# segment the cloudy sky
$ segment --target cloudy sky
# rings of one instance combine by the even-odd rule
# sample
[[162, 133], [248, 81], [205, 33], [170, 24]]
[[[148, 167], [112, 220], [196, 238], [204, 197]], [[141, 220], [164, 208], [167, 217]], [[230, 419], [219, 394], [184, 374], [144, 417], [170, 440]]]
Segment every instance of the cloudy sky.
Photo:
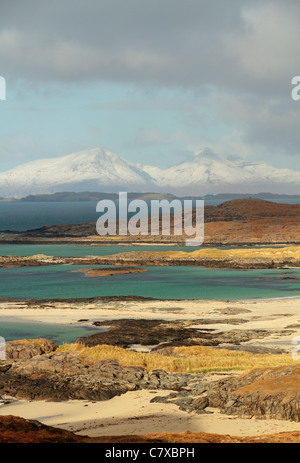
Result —
[[299, 0], [184, 0], [1, 0], [0, 7], [0, 75], [6, 79], [6, 101], [0, 101], [0, 171], [6, 170], [24, 162], [45, 157], [61, 156], [84, 149], [100, 147], [110, 150], [129, 161], [166, 167], [182, 161], [192, 153], [208, 146], [229, 159], [263, 160], [275, 166], [300, 170], [300, 102], [291, 99], [292, 77], [300, 75], [299, 30], [300, 4]]

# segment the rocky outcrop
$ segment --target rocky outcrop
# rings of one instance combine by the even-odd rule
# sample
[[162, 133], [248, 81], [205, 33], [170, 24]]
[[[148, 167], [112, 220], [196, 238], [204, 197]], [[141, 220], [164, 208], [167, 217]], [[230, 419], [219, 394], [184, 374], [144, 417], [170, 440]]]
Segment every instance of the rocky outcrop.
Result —
[[56, 343], [45, 338], [39, 338], [39, 339], [11, 341], [7, 342], [5, 346], [6, 350], [6, 360], [25, 360], [42, 354], [51, 352], [55, 351], [58, 347]]
[[234, 415], [241, 418], [270, 419], [286, 420], [300, 422], [300, 369], [299, 365], [291, 365], [285, 367], [269, 369], [257, 369], [242, 375], [224, 375], [224, 379], [216, 380], [209, 380], [206, 376], [190, 379], [184, 389], [162, 396], [157, 395], [151, 401], [153, 402], [175, 404], [182, 410], [195, 413], [211, 413], [211, 409], [217, 409], [223, 414]]
[[[18, 347], [19, 355], [12, 359], [0, 362], [0, 395], [5, 402], [9, 396], [18, 399], [63, 401], [72, 399], [102, 401], [127, 392], [140, 389], [155, 389], [158, 393], [151, 401], [175, 404], [183, 411], [197, 413], [211, 413], [210, 408], [217, 408], [222, 413], [246, 418], [290, 420], [300, 422], [300, 367], [296, 363], [285, 367], [254, 370], [242, 375], [236, 373], [224, 374], [218, 373], [217, 378], [212, 374], [204, 374], [170, 373], [164, 370], [154, 370], [148, 371], [142, 367], [120, 365], [117, 360], [109, 359], [97, 361], [82, 357], [78, 353], [57, 351], [54, 345], [44, 346], [51, 351], [40, 353], [30, 350], [27, 355], [21, 355]], [[160, 390], [169, 391], [169, 394], [162, 396], [158, 395]]]
[[[232, 329], [228, 331], [221, 332], [215, 329], [194, 328], [190, 325], [198, 325], [209, 324], [209, 320], [191, 320], [175, 321], [140, 319], [121, 319], [108, 322], [93, 322], [97, 326], [107, 326], [109, 322], [108, 331], [92, 334], [86, 337], [80, 337], [75, 341], [88, 347], [92, 347], [101, 344], [105, 344], [118, 346], [126, 348], [136, 344], [144, 346], [150, 346], [152, 352], [164, 353], [168, 347], [202, 345], [202, 346], [237, 345], [255, 339], [264, 338], [271, 335], [285, 336], [294, 332], [291, 330], [269, 330]], [[218, 318], [218, 324], [242, 324], [248, 321], [245, 319], [224, 319]]]
[[[178, 252], [174, 251], [162, 252], [153, 252], [150, 250], [146, 252], [131, 251], [107, 256], [65, 257], [46, 256], [41, 254], [30, 256], [0, 256], [0, 267], [7, 268], [30, 266], [60, 265], [62, 264], [84, 266], [89, 265], [118, 266], [124, 268], [119, 273], [129, 273], [128, 267], [147, 266], [198, 266], [214, 268], [255, 269], [272, 269], [279, 268], [300, 267], [300, 246], [288, 247], [273, 248], [222, 250], [216, 249], [200, 248], [193, 252]], [[145, 271], [145, 269], [139, 270], [135, 268], [131, 272]], [[116, 271], [112, 273], [118, 273], [117, 269]]]
[[65, 262], [64, 258], [60, 258], [53, 256], [49, 256], [41, 254], [30, 256], [0, 256], [0, 267], [5, 268], [16, 268], [30, 266], [42, 266], [53, 265], [64, 264]]
[[188, 412], [193, 412], [199, 414], [210, 413], [205, 410], [209, 405], [209, 401], [207, 396], [194, 397], [195, 392], [196, 393], [200, 394], [205, 391], [205, 387], [200, 383], [198, 386], [197, 390], [182, 390], [178, 392], [173, 392], [166, 396], [156, 396], [150, 401], [153, 403], [165, 403], [174, 404], [178, 406], [180, 410]]
[[53, 352], [32, 357], [25, 360], [17, 360], [12, 362], [4, 361], [0, 363], [0, 396], [9, 396], [31, 400], [51, 400], [60, 401], [72, 399], [83, 400], [107, 400], [117, 395], [140, 388], [155, 389], [176, 389], [186, 387], [192, 376], [185, 374], [172, 374], [162, 370], [146, 371], [143, 367], [125, 366], [120, 366], [117, 360], [103, 360], [96, 362], [82, 358], [71, 352]]
[[211, 385], [207, 393], [210, 406], [219, 408], [222, 413], [250, 418], [273, 419], [277, 419], [290, 420], [300, 422], [300, 369], [299, 365], [295, 364], [290, 366], [265, 370], [254, 370], [240, 377], [232, 378], [223, 380]]

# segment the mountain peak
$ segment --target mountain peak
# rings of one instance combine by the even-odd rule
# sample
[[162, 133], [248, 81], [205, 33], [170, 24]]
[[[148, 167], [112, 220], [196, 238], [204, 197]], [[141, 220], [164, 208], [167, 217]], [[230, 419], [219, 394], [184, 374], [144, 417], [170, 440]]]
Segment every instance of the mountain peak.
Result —
[[203, 149], [199, 150], [194, 153], [194, 158], [198, 160], [204, 159], [213, 160], [224, 161], [225, 158], [224, 158], [218, 154], [213, 150], [207, 147], [206, 147]]
[[73, 161], [80, 160], [85, 160], [91, 162], [102, 160], [113, 159], [115, 160], [120, 159], [117, 155], [107, 150], [100, 148], [92, 148], [94, 149], [83, 150], [76, 152], [70, 154], [64, 157], [70, 160], [70, 161], [75, 160]]
[[54, 193], [58, 191], [101, 191], [113, 192], [121, 189], [136, 188], [143, 190], [148, 188], [144, 172], [132, 167], [129, 163], [110, 151], [99, 148], [95, 148], [90, 150], [84, 150], [61, 157], [57, 157], [39, 160], [18, 166], [10, 171], [0, 173], [0, 195], [19, 197], [25, 196], [31, 194], [37, 194]]

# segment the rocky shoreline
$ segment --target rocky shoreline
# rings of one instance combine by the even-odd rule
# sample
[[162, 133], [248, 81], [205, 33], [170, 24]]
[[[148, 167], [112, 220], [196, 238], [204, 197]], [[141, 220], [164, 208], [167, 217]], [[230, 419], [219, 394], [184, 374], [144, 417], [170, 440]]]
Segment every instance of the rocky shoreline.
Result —
[[50, 256], [41, 254], [30, 256], [0, 256], [0, 267], [5, 268], [10, 268], [28, 266], [62, 265], [62, 264], [73, 265], [91, 265], [135, 266], [201, 266], [211, 268], [257, 269], [267, 269], [300, 267], [300, 246], [287, 246], [275, 249], [271, 248], [250, 250], [246, 249], [222, 250], [216, 249], [200, 249], [190, 252], [175, 251], [161, 252], [148, 251], [143, 252], [135, 251], [121, 253], [105, 256], [65, 257]]
[[[82, 356], [79, 351], [61, 350], [57, 344], [46, 339], [6, 341], [6, 359], [0, 361], [0, 411], [23, 400], [33, 403], [45, 401], [63, 405], [69, 401], [110, 402], [129, 393], [151, 392], [149, 403], [177, 409], [189, 416], [210, 416], [217, 410], [221, 415], [262, 421], [275, 419], [300, 423], [299, 364], [290, 357], [291, 343], [300, 332], [299, 317], [299, 301], [242, 303], [229, 301], [159, 301], [155, 299], [138, 297], [98, 297], [87, 299], [69, 299], [13, 301], [4, 299], [0, 304], [1, 316], [50, 322], [69, 319], [108, 329], [75, 340], [83, 348], [92, 349], [103, 345], [157, 356], [167, 359], [173, 357], [179, 362], [181, 354], [176, 353], [177, 348], [206, 347], [210, 356], [213, 350], [274, 356], [278, 362], [275, 367], [249, 368], [243, 373], [235, 366], [226, 371], [214, 363], [210, 371], [178, 370], [146, 367], [146, 363], [130, 365], [117, 360], [113, 354], [101, 360]], [[0, 268], [10, 268], [27, 266], [78, 265], [87, 276], [95, 278], [120, 273], [144, 272], [146, 266], [198, 266], [229, 269], [284, 268], [300, 267], [299, 224], [300, 206], [275, 205], [259, 201], [226, 202], [219, 207], [206, 209], [206, 248], [197, 249], [193, 252], [153, 252], [149, 246], [149, 252], [118, 253], [110, 256], [59, 257], [40, 254], [31, 256], [0, 256]], [[88, 246], [156, 244], [183, 245], [184, 237], [126, 237], [122, 240], [93, 236], [95, 224], [78, 224], [74, 226], [51, 226], [21, 234], [2, 236], [1, 243], [77, 244]], [[211, 248], [218, 244], [223, 245], [241, 246], [231, 250]], [[280, 245], [269, 249], [254, 249], [257, 244]], [[279, 359], [288, 353], [289, 363], [282, 366]], [[13, 420], [3, 421], [5, 429], [14, 426]], [[60, 437], [72, 441], [71, 434]], [[98, 265], [110, 268], [85, 268]], [[32, 431], [34, 425], [22, 424]], [[128, 434], [123, 442], [131, 441]], [[59, 433], [52, 434], [59, 440]]]
[[[179, 409], [189, 413], [209, 414], [211, 408], [218, 408], [221, 413], [249, 418], [290, 420], [300, 422], [300, 411], [298, 405], [300, 394], [298, 385], [299, 365], [291, 365], [279, 368], [256, 369], [244, 374], [236, 372], [213, 374], [201, 374], [169, 373], [163, 370], [147, 371], [144, 367], [121, 366], [118, 361], [111, 359], [96, 361], [84, 359], [74, 352], [58, 352], [56, 344], [45, 339], [39, 340], [11, 342], [7, 343], [7, 359], [0, 362], [0, 395], [4, 404], [17, 400], [24, 399], [32, 401], [40, 400], [55, 401], [78, 400], [104, 401], [127, 392], [142, 389], [157, 391], [151, 402], [177, 405]], [[169, 391], [169, 394], [159, 395], [159, 391]]]
[[[289, 354], [293, 338], [299, 334], [298, 313], [299, 301], [232, 302], [176, 301], [159, 301], [148, 298], [130, 298], [106, 297], [71, 301], [65, 300], [2, 302], [2, 315], [32, 319], [59, 322], [61, 316], [65, 323], [84, 323], [108, 328], [104, 331], [76, 340], [82, 348], [93, 350], [104, 345], [123, 349], [127, 352], [144, 352], [146, 357], [153, 354], [169, 362], [171, 358], [191, 355], [177, 352], [178, 347], [188, 349], [203, 346], [209, 352], [232, 352], [256, 354], [256, 358], [274, 357], [278, 366], [268, 367], [263, 360], [263, 368], [254, 367], [243, 371], [235, 368], [225, 371], [218, 367], [216, 371], [186, 372], [144, 366], [138, 363], [131, 365], [125, 361], [121, 363], [112, 352], [100, 359], [80, 355], [80, 350], [73, 350], [67, 346], [63, 350], [56, 343], [45, 339], [10, 341], [6, 343], [6, 360], [0, 361], [0, 414], [6, 414], [6, 409], [14, 411], [9, 414], [17, 415], [24, 401], [30, 405], [41, 404], [37, 417], [50, 415], [44, 403], [58, 404], [62, 407], [71, 401], [86, 404], [92, 414], [93, 404], [107, 404], [108, 412], [116, 417], [107, 422], [117, 422], [114, 401], [119, 398], [124, 407], [129, 394], [147, 394], [140, 407], [163, 407], [166, 423], [162, 429], [176, 429], [167, 422], [167, 416], [177, 410], [185, 420], [198, 417], [205, 423], [217, 414], [221, 415], [220, 430], [224, 419], [251, 420], [253, 430], [257, 427], [252, 418], [262, 422], [277, 420], [283, 423], [283, 430], [292, 429], [288, 423], [300, 423], [299, 400], [299, 367]], [[144, 419], [144, 429], [152, 429], [147, 415], [143, 418], [142, 414], [133, 419], [134, 414], [123, 420], [123, 430], [128, 429], [128, 435], [123, 437], [123, 442], [140, 441], [143, 437], [133, 436]], [[114, 427], [103, 428], [105, 420], [98, 421], [97, 434], [93, 428], [97, 415], [91, 415], [90, 423], [86, 428], [82, 425], [75, 426], [75, 431], [104, 439]], [[72, 425], [66, 426], [69, 418], [61, 413], [62, 429], [73, 430]], [[177, 442], [186, 437], [184, 433], [176, 435]], [[152, 423], [158, 423], [161, 418], [160, 411]], [[279, 363], [285, 355], [287, 363]], [[224, 434], [230, 433], [224, 424]], [[136, 427], [125, 428], [136, 422]], [[203, 435], [196, 439], [206, 439]], [[211, 364], [217, 366], [214, 359]], [[242, 425], [247, 429], [247, 423]]]
[[[109, 321], [93, 322], [94, 326], [108, 327], [107, 331], [101, 332], [78, 338], [76, 342], [88, 347], [96, 346], [101, 344], [119, 346], [124, 348], [128, 348], [133, 345], [146, 346], [153, 346], [150, 350], [152, 352], [170, 355], [170, 348], [178, 346], [208, 346], [213, 347], [224, 345], [228, 348], [233, 349], [252, 340], [263, 339], [271, 335], [281, 336], [285, 336], [293, 333], [295, 331], [285, 329], [272, 331], [257, 329], [242, 329], [242, 328], [216, 332], [216, 329], [210, 329], [209, 326], [215, 324], [216, 320], [203, 319], [185, 320], [177, 321], [137, 319], [119, 319]], [[247, 351], [263, 353], [281, 353], [285, 351], [278, 348], [264, 347], [259, 347], [243, 345], [243, 350]], [[248, 322], [240, 318], [223, 318], [219, 317], [217, 321], [219, 325], [239, 325]]]

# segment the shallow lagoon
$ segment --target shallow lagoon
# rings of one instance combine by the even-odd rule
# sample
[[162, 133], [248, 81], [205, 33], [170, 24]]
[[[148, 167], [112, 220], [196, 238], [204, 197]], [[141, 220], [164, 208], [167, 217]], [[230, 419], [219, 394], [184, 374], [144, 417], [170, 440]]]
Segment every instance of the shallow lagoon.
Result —
[[107, 266], [86, 266], [57, 265], [53, 266], [10, 268], [0, 268], [0, 298], [27, 299], [86, 298], [104, 296], [127, 296], [131, 295], [161, 299], [201, 299], [238, 300], [266, 298], [291, 297], [299, 296], [300, 269], [286, 269], [242, 270], [218, 269], [189, 266], [162, 266], [158, 267], [150, 266], [143, 266], [148, 272], [137, 274], [124, 274], [102, 277], [87, 277], [84, 272], [74, 271], [86, 268], [103, 268]]
[[4, 321], [2, 318], [0, 326], [0, 335], [7, 341], [25, 339], [47, 338], [48, 340], [56, 342], [59, 345], [65, 343], [73, 343], [78, 337], [87, 336], [96, 332], [102, 331], [105, 329], [98, 327], [88, 326], [79, 322], [76, 326], [71, 324], [62, 325], [56, 324], [46, 324], [35, 322], [26, 322], [22, 320]]

